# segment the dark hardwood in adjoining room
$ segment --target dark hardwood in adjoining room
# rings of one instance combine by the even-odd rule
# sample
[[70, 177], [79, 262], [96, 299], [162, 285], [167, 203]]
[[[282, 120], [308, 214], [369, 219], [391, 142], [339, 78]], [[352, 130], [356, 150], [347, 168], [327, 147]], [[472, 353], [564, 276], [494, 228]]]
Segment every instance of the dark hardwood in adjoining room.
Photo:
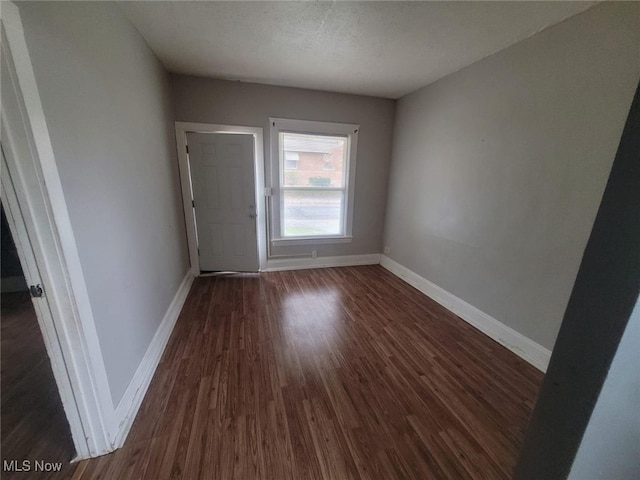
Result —
[[79, 463], [74, 479], [269, 479], [276, 480], [509, 479], [543, 374], [378, 265], [255, 274], [237, 274], [196, 279], [125, 446], [112, 454]]
[[[70, 463], [75, 453], [69, 428], [31, 299], [28, 292], [1, 293], [1, 394], [0, 398], [1, 420], [1, 479], [6, 480], [13, 479], [38, 480], [70, 477], [77, 465]], [[60, 473], [49, 473], [45, 471], [35, 471], [35, 461], [62, 463]], [[24, 471], [27, 467], [22, 461], [29, 461], [30, 471], [17, 472], [4, 468], [5, 463], [15, 460]]]

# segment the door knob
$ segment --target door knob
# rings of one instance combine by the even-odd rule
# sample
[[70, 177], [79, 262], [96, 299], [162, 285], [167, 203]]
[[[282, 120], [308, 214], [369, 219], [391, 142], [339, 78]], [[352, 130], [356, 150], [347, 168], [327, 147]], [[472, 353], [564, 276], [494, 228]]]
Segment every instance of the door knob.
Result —
[[40, 283], [36, 285], [31, 285], [29, 288], [31, 296], [31, 297], [36, 298], [44, 297], [44, 291]]

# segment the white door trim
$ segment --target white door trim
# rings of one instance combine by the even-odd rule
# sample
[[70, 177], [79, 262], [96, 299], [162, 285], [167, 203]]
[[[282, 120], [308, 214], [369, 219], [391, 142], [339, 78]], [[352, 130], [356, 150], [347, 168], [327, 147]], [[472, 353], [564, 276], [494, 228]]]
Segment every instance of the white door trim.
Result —
[[251, 134], [254, 138], [254, 160], [256, 191], [257, 234], [259, 265], [259, 270], [264, 270], [266, 266], [267, 248], [266, 215], [265, 197], [264, 193], [265, 177], [263, 143], [263, 129], [258, 127], [251, 127], [185, 122], [175, 122], [176, 139], [185, 222], [187, 232], [191, 271], [194, 276], [200, 276], [200, 270], [195, 222], [194, 222], [192, 201], [193, 197], [190, 172], [187, 153], [187, 144], [186, 137], [187, 133], [206, 133]]
[[32, 270], [24, 274], [33, 275], [33, 269], [27, 260], [31, 256], [41, 277], [41, 282], [45, 288], [46, 301], [36, 302], [39, 320], [71, 431], [78, 459], [101, 455], [113, 451], [111, 434], [114, 420], [114, 409], [90, 303], [50, 138], [23, 29], [18, 7], [11, 2], [1, 2], [2, 57], [9, 71], [8, 78], [3, 78], [3, 82], [12, 82], [10, 98], [2, 98], [3, 144], [6, 159], [2, 166], [2, 196], [23, 265]]

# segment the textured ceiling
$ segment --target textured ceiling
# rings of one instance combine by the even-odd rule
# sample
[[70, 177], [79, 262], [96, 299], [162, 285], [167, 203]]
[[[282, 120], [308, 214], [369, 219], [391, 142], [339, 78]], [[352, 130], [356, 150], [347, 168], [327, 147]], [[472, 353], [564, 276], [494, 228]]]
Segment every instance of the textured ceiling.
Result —
[[393, 98], [398, 98], [580, 12], [592, 6], [594, 2], [237, 2], [119, 2], [122, 9], [169, 71], [184, 74]]

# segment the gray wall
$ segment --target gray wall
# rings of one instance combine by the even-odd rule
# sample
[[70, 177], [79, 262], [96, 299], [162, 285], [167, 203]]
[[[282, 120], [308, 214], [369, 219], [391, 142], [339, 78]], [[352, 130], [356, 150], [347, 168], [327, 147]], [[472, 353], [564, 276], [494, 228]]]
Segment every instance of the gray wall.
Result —
[[569, 480], [626, 480], [640, 477], [640, 417], [638, 410], [640, 403], [640, 375], [637, 370], [640, 363], [640, 301], [636, 306], [627, 326], [591, 417], [569, 475]]
[[391, 248], [391, 258], [547, 348], [552, 349], [614, 157], [640, 71], [640, 4], [601, 4], [399, 100], [397, 110], [384, 243]]
[[168, 76], [159, 62], [133, 27], [122, 15], [116, 6], [90, 2], [50, 3], [19, 3], [28, 47], [30, 52], [85, 278], [114, 403], [120, 400], [188, 269], [184, 222], [181, 208]]
[[272, 255], [282, 255], [310, 253], [312, 249], [318, 250], [318, 256], [348, 255], [380, 253], [381, 249], [395, 104], [393, 100], [362, 96], [329, 93], [310, 90], [217, 80], [177, 75], [172, 75], [172, 87], [177, 121], [221, 124], [258, 127], [263, 127], [265, 160], [269, 160], [269, 117], [360, 124], [354, 205], [353, 242], [349, 244], [317, 245], [277, 247], [272, 249]]
[[[565, 479], [569, 474], [580, 445], [584, 439], [584, 450], [574, 466], [576, 479], [589, 480], [600, 477], [596, 469], [588, 476], [579, 476], [597, 460], [606, 479], [617, 480], [615, 468], [625, 469], [637, 468], [638, 442], [624, 443], [638, 433], [638, 414], [637, 391], [629, 398], [622, 398], [638, 387], [637, 352], [638, 337], [633, 312], [636, 316], [640, 287], [640, 161], [640, 85], [636, 92], [593, 228], [586, 247], [545, 377], [540, 389], [524, 440], [514, 475], [514, 480]], [[597, 449], [598, 442], [611, 442], [599, 450], [597, 458], [584, 459]], [[634, 353], [628, 351], [628, 341], [633, 344]], [[609, 372], [612, 383], [604, 385]], [[617, 350], [621, 356], [612, 365]], [[591, 417], [593, 429], [586, 431]], [[606, 422], [611, 422], [606, 429], [599, 429]], [[599, 410], [593, 411], [597, 404], [602, 405]], [[632, 336], [623, 340], [623, 334]]]

